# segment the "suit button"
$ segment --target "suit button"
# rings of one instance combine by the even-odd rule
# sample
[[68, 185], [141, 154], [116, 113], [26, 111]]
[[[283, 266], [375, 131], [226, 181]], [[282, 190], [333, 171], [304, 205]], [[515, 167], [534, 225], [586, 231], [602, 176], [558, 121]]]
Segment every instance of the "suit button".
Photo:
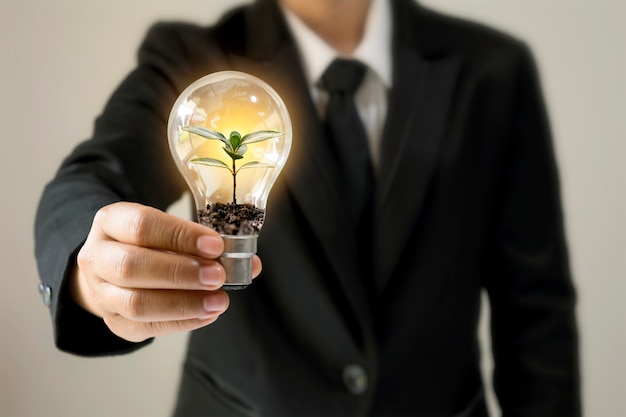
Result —
[[49, 307], [51, 303], [51, 296], [52, 291], [50, 287], [41, 283], [40, 283], [38, 288], [43, 304], [47, 307]]
[[365, 393], [368, 387], [368, 378], [367, 374], [365, 370], [362, 366], [355, 364], [350, 364], [345, 367], [343, 371], [343, 381], [345, 386], [350, 393], [354, 395], [361, 395]]

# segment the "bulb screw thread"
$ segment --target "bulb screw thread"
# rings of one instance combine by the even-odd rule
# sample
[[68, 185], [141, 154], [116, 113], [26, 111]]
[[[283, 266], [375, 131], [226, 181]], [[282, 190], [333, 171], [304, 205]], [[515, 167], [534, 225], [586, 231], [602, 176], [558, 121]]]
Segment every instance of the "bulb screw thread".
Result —
[[252, 258], [257, 250], [257, 235], [247, 235], [243, 236], [235, 235], [221, 235], [224, 241], [224, 251], [219, 260], [226, 272], [226, 280], [223, 289], [228, 290], [237, 290], [246, 288], [252, 281]]

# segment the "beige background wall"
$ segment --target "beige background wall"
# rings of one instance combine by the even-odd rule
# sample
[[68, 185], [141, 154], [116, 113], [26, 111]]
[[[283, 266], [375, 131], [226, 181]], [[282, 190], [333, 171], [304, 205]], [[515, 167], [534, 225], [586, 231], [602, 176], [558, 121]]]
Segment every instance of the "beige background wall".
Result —
[[[37, 288], [38, 280], [33, 257], [32, 226], [36, 204], [42, 189], [62, 159], [76, 143], [90, 134], [92, 122], [112, 89], [133, 65], [135, 51], [149, 23], [159, 18], [178, 18], [209, 23], [236, 1], [220, 0], [104, 0], [0, 0], [0, 194], [0, 332], [0, 415], [9, 417], [56, 416], [166, 416], [171, 409], [185, 340], [183, 335], [160, 338], [150, 347], [128, 357], [85, 359], [58, 353], [52, 345], [48, 313], [38, 300]], [[578, 288], [586, 415], [592, 417], [626, 416], [626, 203], [625, 195], [626, 163], [626, 2], [621, 0], [428, 0], [423, 3], [503, 28], [525, 39], [536, 52], [553, 125], [561, 172], [572, 263]]]

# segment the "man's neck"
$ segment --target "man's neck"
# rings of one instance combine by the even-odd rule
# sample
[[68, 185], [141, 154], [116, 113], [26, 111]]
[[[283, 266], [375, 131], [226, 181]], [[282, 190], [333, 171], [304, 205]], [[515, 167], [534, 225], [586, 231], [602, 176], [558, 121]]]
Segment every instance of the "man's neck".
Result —
[[283, 5], [289, 9], [331, 46], [339, 52], [348, 54], [354, 51], [362, 39], [367, 15], [371, 0], [280, 0]]

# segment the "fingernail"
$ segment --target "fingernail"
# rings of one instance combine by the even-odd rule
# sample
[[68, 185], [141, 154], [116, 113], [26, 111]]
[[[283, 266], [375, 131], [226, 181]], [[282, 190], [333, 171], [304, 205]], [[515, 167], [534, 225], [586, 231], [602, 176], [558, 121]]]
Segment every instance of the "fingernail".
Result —
[[206, 312], [218, 312], [223, 311], [226, 307], [223, 297], [210, 295], [205, 297], [203, 301], [203, 306]]
[[216, 236], [203, 235], [197, 239], [197, 247], [200, 253], [206, 256], [212, 257], [216, 257], [220, 255], [223, 249], [223, 243], [221, 238]]
[[200, 284], [208, 286], [219, 286], [223, 284], [224, 276], [224, 271], [222, 265], [216, 264], [218, 265], [204, 266], [200, 268]]

